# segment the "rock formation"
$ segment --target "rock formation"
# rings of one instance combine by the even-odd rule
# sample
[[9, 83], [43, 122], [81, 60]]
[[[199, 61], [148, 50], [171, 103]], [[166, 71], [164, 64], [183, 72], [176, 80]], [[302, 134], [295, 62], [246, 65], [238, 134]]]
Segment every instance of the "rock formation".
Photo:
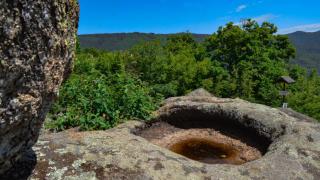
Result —
[[[226, 179], [320, 179], [320, 124], [305, 121], [287, 114], [277, 109], [262, 105], [252, 103], [239, 99], [223, 99], [210, 96], [204, 90], [192, 93], [188, 96], [171, 98], [165, 101], [163, 105], [157, 112], [157, 117], [149, 123], [134, 121], [130, 121], [115, 128], [106, 131], [88, 132], [79, 132], [72, 130], [58, 133], [46, 134], [41, 135], [38, 142], [33, 149], [37, 156], [37, 163], [30, 178], [35, 179], [128, 179], [132, 180], [151, 179], [175, 179], [180, 180]], [[159, 122], [166, 122], [177, 128], [183, 129], [194, 128], [211, 128], [244, 141], [250, 145], [250, 141], [240, 137], [245, 137], [258, 141], [261, 146], [263, 154], [261, 158], [240, 165], [222, 164], [208, 164], [192, 160], [151, 143], [141, 136], [141, 132], [149, 128], [154, 124]], [[33, 162], [27, 160], [19, 164], [27, 164]]]
[[77, 0], [1, 0], [0, 3], [0, 174], [9, 168], [11, 164], [18, 160], [23, 152], [31, 148], [37, 140], [39, 132], [46, 114], [57, 95], [59, 87], [70, 72], [74, 53], [78, 21], [78, 15], [79, 9]]

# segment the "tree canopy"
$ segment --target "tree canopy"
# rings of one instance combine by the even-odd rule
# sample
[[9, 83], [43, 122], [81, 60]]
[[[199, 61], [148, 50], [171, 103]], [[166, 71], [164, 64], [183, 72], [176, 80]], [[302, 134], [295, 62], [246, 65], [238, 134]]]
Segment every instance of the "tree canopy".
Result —
[[75, 126], [79, 126], [86, 130], [99, 129], [105, 129], [114, 126], [122, 121], [136, 118], [148, 120], [163, 98], [183, 95], [197, 88], [202, 87], [219, 97], [236, 97], [276, 107], [281, 107], [281, 97], [278, 93], [282, 88], [278, 82], [279, 78], [284, 75], [291, 75], [297, 82], [289, 87], [290, 93], [288, 100], [291, 108], [320, 120], [320, 79], [316, 71], [309, 73], [303, 67], [290, 65], [288, 62], [295, 56], [295, 51], [287, 36], [276, 34], [278, 28], [273, 24], [267, 22], [260, 24], [252, 20], [247, 20], [240, 25], [229, 23], [210, 36], [202, 43], [196, 42], [190, 32], [169, 36], [165, 44], [158, 41], [143, 43], [123, 52], [109, 52], [92, 49], [78, 49], [74, 73], [64, 85], [61, 91], [61, 95], [51, 112], [52, 116], [48, 127], [59, 130]]

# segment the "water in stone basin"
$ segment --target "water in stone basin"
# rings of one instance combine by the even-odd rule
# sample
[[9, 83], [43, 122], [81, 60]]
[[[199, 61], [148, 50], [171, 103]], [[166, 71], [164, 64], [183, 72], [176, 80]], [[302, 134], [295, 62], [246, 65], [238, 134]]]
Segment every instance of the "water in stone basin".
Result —
[[244, 161], [239, 161], [238, 153], [239, 152], [230, 146], [212, 141], [211, 140], [203, 139], [191, 138], [193, 139], [188, 139], [177, 143], [172, 145], [169, 149], [174, 152], [178, 154], [182, 155], [191, 159], [205, 163], [212, 164], [242, 164], [243, 162]]
[[156, 122], [150, 126], [137, 132], [136, 134], [148, 140], [152, 143], [164, 148], [166, 148], [176, 153], [184, 156], [190, 159], [209, 164], [228, 164], [239, 165], [259, 158], [264, 154], [257, 147], [251, 146], [244, 141], [239, 140], [224, 134], [220, 132], [210, 128], [198, 128], [182, 129], [171, 125], [165, 122]]

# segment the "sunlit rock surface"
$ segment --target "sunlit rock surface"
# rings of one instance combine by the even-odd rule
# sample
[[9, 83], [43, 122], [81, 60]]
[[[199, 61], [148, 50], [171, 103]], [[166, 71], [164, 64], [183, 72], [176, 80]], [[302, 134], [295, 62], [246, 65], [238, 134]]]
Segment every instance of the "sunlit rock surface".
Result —
[[36, 141], [45, 116], [57, 94], [60, 85], [70, 72], [74, 53], [78, 21], [79, 8], [76, 0], [1, 0], [0, 3], [0, 174], [10, 167], [12, 163], [19, 159], [22, 153], [30, 148]]
[[[214, 179], [320, 179], [320, 124], [302, 121], [279, 110], [262, 105], [250, 103], [240, 99], [222, 99], [193, 92], [192, 96], [179, 97], [168, 99], [158, 111], [156, 121], [166, 121], [171, 124], [175, 123], [174, 115], [183, 119], [186, 126], [193, 121], [190, 115], [182, 118], [181, 110], [186, 112], [190, 111], [215, 117], [222, 115], [232, 125], [238, 121], [244, 129], [253, 129], [262, 141], [271, 141], [266, 144], [266, 152], [261, 158], [241, 165], [219, 164], [207, 164], [192, 160], [155, 145], [138, 135], [140, 131], [150, 127], [150, 123], [131, 121], [106, 131], [88, 132], [77, 132], [75, 129], [59, 133], [43, 134], [33, 148], [33, 152], [29, 152], [19, 164], [16, 169], [12, 169], [11, 174], [28, 176], [32, 179], [139, 179], [179, 179], [183, 180]], [[212, 124], [216, 123], [216, 119], [212, 118]], [[36, 154], [37, 164], [34, 158]]]

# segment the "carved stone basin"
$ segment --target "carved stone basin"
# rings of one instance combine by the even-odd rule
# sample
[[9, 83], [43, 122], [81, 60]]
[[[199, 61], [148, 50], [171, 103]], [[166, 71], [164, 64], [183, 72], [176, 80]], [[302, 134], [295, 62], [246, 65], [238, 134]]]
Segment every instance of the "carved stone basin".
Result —
[[[239, 165], [261, 158], [267, 151], [267, 149], [271, 143], [272, 139], [262, 135], [252, 127], [249, 127], [242, 124], [238, 121], [245, 121], [250, 122], [249, 118], [244, 120], [240, 117], [232, 116], [222, 111], [216, 112], [207, 112], [189, 106], [189, 109], [185, 107], [180, 108], [176, 107], [174, 109], [174, 113], [165, 114], [150, 122], [143, 128], [136, 132], [136, 134], [146, 139], [152, 143], [161, 147], [171, 150], [171, 151], [184, 156], [190, 159], [209, 164], [230, 164]], [[223, 104], [228, 102], [219, 102]]]

